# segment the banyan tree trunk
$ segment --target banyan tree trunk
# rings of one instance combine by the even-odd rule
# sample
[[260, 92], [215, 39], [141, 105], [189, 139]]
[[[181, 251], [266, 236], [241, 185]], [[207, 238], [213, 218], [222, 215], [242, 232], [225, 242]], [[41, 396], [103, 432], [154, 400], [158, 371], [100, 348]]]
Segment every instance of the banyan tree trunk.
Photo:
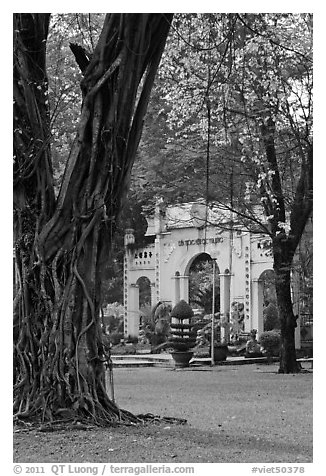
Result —
[[50, 420], [69, 415], [89, 418], [98, 423], [129, 420], [135, 417], [119, 408], [108, 396], [105, 386], [105, 363], [108, 358], [103, 345], [99, 314], [101, 298], [101, 273], [103, 260], [107, 260], [118, 215], [127, 187], [142, 129], [142, 125], [155, 75], [162, 54], [172, 18], [171, 14], [108, 14], [98, 44], [90, 61], [87, 56], [80, 61], [83, 49], [73, 49], [78, 64], [84, 64], [82, 84], [83, 102], [78, 132], [68, 159], [59, 194], [55, 200], [52, 182], [45, 63], [45, 49], [49, 19], [48, 14], [14, 14], [14, 147], [15, 151], [14, 220], [15, 259], [17, 274], [14, 313], [14, 410], [17, 417], [32, 417]]

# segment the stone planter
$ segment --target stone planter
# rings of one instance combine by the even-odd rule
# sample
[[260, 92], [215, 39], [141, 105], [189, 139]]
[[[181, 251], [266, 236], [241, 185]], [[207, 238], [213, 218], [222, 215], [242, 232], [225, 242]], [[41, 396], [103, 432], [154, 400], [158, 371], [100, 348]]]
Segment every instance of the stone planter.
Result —
[[189, 367], [189, 363], [193, 355], [193, 351], [176, 351], [171, 353], [173, 359], [174, 359], [176, 368], [182, 368]]
[[[227, 344], [215, 344], [214, 347], [214, 362], [225, 361], [227, 357], [228, 351], [228, 349]], [[211, 354], [211, 347], [209, 350], [210, 356]]]

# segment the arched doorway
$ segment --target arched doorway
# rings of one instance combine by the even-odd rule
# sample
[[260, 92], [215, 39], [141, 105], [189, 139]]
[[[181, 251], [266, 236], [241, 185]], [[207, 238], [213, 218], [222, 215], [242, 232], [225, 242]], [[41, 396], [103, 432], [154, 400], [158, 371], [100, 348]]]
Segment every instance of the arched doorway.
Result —
[[[213, 305], [213, 261], [211, 257], [208, 253], [200, 253], [193, 258], [189, 264], [189, 302], [192, 307], [196, 308], [204, 314], [211, 314]], [[215, 294], [214, 307], [215, 313], [220, 311], [220, 295], [219, 272], [218, 266], [215, 266]]]
[[148, 277], [142, 276], [137, 279], [136, 284], [138, 287], [138, 291], [139, 297], [138, 295], [139, 322], [139, 326], [143, 326], [142, 325], [144, 318], [150, 315], [152, 303], [151, 292], [151, 283]]

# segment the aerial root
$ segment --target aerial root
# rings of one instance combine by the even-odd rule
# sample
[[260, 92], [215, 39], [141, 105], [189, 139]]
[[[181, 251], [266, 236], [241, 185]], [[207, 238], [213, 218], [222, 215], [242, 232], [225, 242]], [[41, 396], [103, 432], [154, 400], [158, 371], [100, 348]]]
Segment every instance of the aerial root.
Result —
[[187, 423], [187, 421], [188, 420], [174, 417], [167, 417], [151, 414], [153, 413], [147, 413], [145, 414], [141, 414], [137, 415], [137, 419], [138, 418], [145, 423], [146, 422], [164, 423], [175, 424], [179, 424], [183, 425]]

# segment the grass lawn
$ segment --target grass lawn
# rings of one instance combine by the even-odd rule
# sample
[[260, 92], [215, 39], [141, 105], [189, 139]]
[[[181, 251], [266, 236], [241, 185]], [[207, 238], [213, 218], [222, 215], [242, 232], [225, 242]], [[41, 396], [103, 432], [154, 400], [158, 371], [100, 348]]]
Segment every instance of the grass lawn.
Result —
[[115, 396], [120, 407], [137, 414], [149, 412], [158, 415], [187, 419], [187, 425], [153, 424], [136, 427], [122, 427], [81, 431], [60, 431], [49, 434], [34, 430], [27, 433], [22, 432], [14, 434], [14, 462], [105, 462], [128, 463], [132, 462], [191, 463], [251, 463], [307, 463], [312, 462], [312, 372], [286, 375], [277, 374], [278, 365], [254, 365], [206, 367], [177, 370], [163, 368], [120, 368], [114, 370]]

